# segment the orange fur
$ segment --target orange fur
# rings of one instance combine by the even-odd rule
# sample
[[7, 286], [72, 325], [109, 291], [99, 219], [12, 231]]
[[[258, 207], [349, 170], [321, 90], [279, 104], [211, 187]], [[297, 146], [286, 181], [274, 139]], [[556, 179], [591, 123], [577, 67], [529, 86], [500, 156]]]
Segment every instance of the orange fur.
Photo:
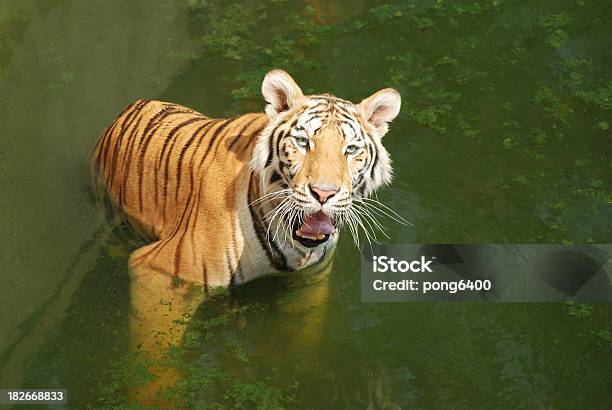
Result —
[[111, 203], [122, 212], [133, 227], [153, 242], [131, 254], [130, 267], [135, 270], [141, 267], [209, 287], [229, 285], [233, 280], [242, 282], [244, 271], [251, 270], [255, 261], [242, 258], [245, 249], [244, 234], [256, 236], [246, 208], [242, 213], [236, 211], [239, 206], [245, 208], [250, 182], [248, 164], [256, 135], [268, 124], [266, 114], [249, 114], [230, 119], [211, 119], [193, 110], [179, 105], [155, 101], [139, 100], [128, 107], [102, 135], [92, 155], [91, 164], [96, 182], [102, 186]]

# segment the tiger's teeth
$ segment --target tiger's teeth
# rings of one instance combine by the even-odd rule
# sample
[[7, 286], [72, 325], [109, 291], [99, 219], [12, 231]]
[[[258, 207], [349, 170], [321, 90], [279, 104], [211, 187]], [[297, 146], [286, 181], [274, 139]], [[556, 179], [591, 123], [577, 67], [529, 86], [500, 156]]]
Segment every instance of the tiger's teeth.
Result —
[[312, 235], [308, 234], [302, 232], [300, 228], [296, 231], [296, 235], [303, 238], [314, 240], [320, 240], [324, 239], [325, 235], [323, 234]]

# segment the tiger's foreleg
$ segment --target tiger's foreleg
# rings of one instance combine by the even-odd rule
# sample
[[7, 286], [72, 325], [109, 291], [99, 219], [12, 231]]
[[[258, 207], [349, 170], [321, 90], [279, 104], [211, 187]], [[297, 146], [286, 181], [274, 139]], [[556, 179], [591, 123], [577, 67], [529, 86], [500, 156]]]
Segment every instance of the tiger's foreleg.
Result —
[[[131, 264], [130, 269], [131, 282], [130, 287], [132, 310], [130, 318], [130, 330], [133, 347], [148, 361], [153, 363], [148, 369], [156, 378], [131, 393], [131, 397], [137, 401], [144, 404], [161, 403], [158, 397], [159, 391], [165, 388], [174, 386], [180, 378], [180, 372], [174, 367], [162, 363], [166, 357], [169, 348], [180, 345], [188, 322], [204, 298], [201, 287], [160, 272], [147, 263]], [[145, 247], [135, 253], [131, 259], [141, 251], [146, 252], [153, 244]]]

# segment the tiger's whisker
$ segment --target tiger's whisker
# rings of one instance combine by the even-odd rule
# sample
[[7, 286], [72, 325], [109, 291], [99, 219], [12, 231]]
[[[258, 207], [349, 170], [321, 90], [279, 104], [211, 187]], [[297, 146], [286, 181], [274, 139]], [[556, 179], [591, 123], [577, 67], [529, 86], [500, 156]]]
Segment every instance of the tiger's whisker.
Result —
[[413, 224], [409, 222], [404, 218], [392, 209], [387, 206], [381, 202], [371, 198], [364, 197], [362, 198], [356, 198], [358, 202], [376, 209], [383, 214], [399, 223], [409, 226], [413, 226]]
[[364, 207], [363, 208], [356, 204], [353, 204], [358, 212], [361, 212], [365, 218], [370, 220], [375, 227], [386, 237], [390, 239], [385, 229], [376, 218], [370, 211], [370, 210]]

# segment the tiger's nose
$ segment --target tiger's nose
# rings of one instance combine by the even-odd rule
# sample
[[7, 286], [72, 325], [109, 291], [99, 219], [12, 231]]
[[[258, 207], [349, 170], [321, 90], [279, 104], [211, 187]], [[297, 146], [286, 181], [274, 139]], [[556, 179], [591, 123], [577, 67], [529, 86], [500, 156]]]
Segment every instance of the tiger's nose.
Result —
[[315, 199], [322, 204], [326, 203], [327, 201], [337, 193], [337, 189], [332, 188], [325, 186], [326, 187], [313, 186], [309, 186], [310, 192]]

